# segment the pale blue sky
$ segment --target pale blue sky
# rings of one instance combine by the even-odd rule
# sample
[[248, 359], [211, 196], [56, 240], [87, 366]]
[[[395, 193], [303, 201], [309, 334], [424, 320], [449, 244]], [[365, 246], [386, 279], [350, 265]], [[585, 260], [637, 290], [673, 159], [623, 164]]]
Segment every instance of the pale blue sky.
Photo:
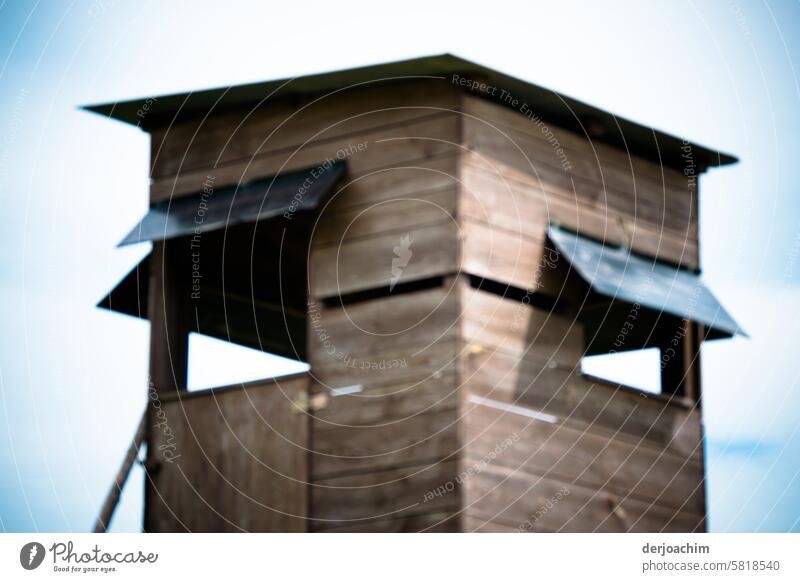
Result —
[[[0, 351], [0, 531], [88, 531], [145, 402], [148, 327], [144, 322], [94, 309], [95, 302], [147, 252], [146, 247], [114, 247], [147, 208], [148, 141], [142, 131], [76, 110], [80, 104], [277, 78], [447, 51], [559, 91], [638, 121], [739, 156], [741, 164], [707, 173], [701, 180], [701, 248], [705, 281], [753, 338], [709, 343], [703, 350], [710, 526], [713, 531], [800, 531], [800, 392], [797, 339], [800, 330], [800, 93], [795, 65], [800, 52], [800, 5], [795, 2], [636, 2], [482, 3], [473, 7], [463, 3], [403, 2], [401, 10], [375, 3], [287, 3], [255, 9], [252, 3], [117, 1], [29, 2], [0, 0]], [[141, 474], [134, 475], [113, 529], [136, 530], [140, 527]]]

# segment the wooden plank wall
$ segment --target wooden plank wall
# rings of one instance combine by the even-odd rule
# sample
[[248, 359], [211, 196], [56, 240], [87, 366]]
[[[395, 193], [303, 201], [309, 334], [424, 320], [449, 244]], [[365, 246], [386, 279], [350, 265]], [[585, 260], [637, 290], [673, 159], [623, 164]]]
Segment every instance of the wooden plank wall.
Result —
[[[330, 300], [364, 291], [373, 291], [452, 273], [458, 268], [457, 201], [461, 125], [458, 93], [445, 82], [424, 83], [410, 82], [397, 87], [362, 90], [339, 98], [284, 132], [286, 142], [303, 144], [288, 160], [296, 168], [330, 157], [349, 144], [366, 144], [364, 148], [348, 156], [348, 179], [321, 210], [310, 240], [309, 259], [310, 288], [308, 358], [312, 368], [310, 482], [310, 507], [312, 531], [452, 531], [458, 528], [459, 491], [449, 490], [425, 496], [450, 482], [457, 469], [457, 361], [459, 296], [440, 283], [411, 292], [393, 293], [340, 306]], [[255, 164], [263, 172], [272, 167], [270, 155], [256, 155]], [[393, 262], [408, 250], [407, 260], [396, 270]], [[339, 389], [360, 386], [355, 394], [338, 394]]]
[[[458, 360], [460, 302], [458, 294], [444, 286], [327, 309], [311, 305], [310, 352], [313, 380], [311, 466], [312, 493], [311, 498], [312, 528], [317, 531], [455, 531], [459, 526], [454, 516], [461, 506], [461, 498], [453, 480], [457, 472], [459, 443], [457, 366]], [[337, 391], [354, 385], [362, 388], [357, 393], [336, 395]]]
[[[579, 361], [583, 348], [582, 327], [568, 318], [464, 286], [463, 304], [464, 346], [462, 361], [464, 448], [463, 470], [480, 468], [465, 484], [465, 512], [476, 530], [482, 528], [481, 521], [515, 529], [543, 531], [690, 531], [704, 529], [705, 499], [700, 411], [657, 395], [649, 395], [593, 381], [579, 374]], [[570, 492], [555, 501], [558, 491]], [[502, 451], [492, 456], [500, 444]]]
[[[463, 529], [472, 531], [702, 531], [705, 526], [705, 500], [700, 411], [684, 404], [591, 380], [580, 374], [579, 363], [585, 348], [582, 325], [571, 318], [472, 288], [462, 281], [463, 350], [460, 358], [464, 435], [460, 474], [466, 474]], [[466, 95], [463, 135], [468, 152], [462, 157], [459, 217], [463, 240], [461, 265], [465, 271], [534, 292], [547, 277], [549, 269], [544, 242], [547, 223], [555, 222], [614, 245], [626, 244], [638, 252], [690, 267], [698, 267], [696, 188], [680, 171], [664, 168], [550, 126], [572, 167], [568, 171], [541, 127], [515, 112]]]
[[163, 396], [152, 411], [149, 432], [148, 470], [152, 480], [149, 484], [145, 514], [145, 531], [160, 532], [301, 532], [307, 530], [308, 502], [306, 482], [308, 478], [307, 454], [309, 425], [308, 418], [295, 407], [307, 398], [308, 376], [301, 375], [239, 386], [187, 394], [180, 398]]
[[[533, 290], [540, 280], [546, 224], [552, 220], [585, 234], [691, 267], [697, 267], [696, 191], [681, 174], [553, 128], [572, 166], [568, 173], [540, 128], [517, 113], [458, 92], [445, 82], [411, 82], [389, 87], [362, 87], [325, 97], [219, 114], [154, 132], [151, 201], [197, 192], [211, 175], [217, 188], [346, 156], [348, 180], [322, 210], [309, 245], [309, 361], [312, 367], [310, 394], [304, 405], [309, 418], [308, 530], [323, 531], [561, 530], [702, 529], [704, 508], [700, 413], [660, 399], [593, 384], [575, 372], [584, 345], [580, 326], [542, 310], [470, 288], [465, 278], [447, 277], [459, 270]], [[426, 279], [445, 275], [445, 284], [337, 305], [329, 299]], [[398, 273], [392, 262], [406, 248], [412, 255]], [[360, 392], [340, 395], [341, 389], [359, 384]], [[560, 495], [556, 509], [540, 510]]]
[[463, 138], [467, 153], [462, 157], [460, 223], [465, 232], [463, 267], [473, 273], [497, 278], [527, 289], [533, 282], [547, 222], [555, 222], [612, 245], [626, 244], [637, 252], [694, 268], [698, 266], [697, 180], [690, 180], [680, 171], [630, 156], [625, 152], [551, 126], [544, 126], [559, 142], [555, 145], [539, 125], [514, 111], [471, 96], [464, 96]]
[[446, 80], [412, 81], [390, 86], [360, 87], [290, 103], [266, 104], [251, 111], [223, 112], [155, 131], [152, 140], [151, 202], [199, 191], [210, 175], [216, 188], [317, 165], [326, 160], [347, 159], [349, 180], [327, 205], [314, 232], [310, 267], [312, 296], [319, 298], [390, 284], [393, 251], [402, 233], [410, 236], [417, 259], [408, 263], [397, 283], [457, 270], [458, 251], [454, 215], [458, 185], [457, 172], [461, 138], [460, 95]]
[[[451, 517], [461, 504], [454, 492], [425, 499], [424, 494], [448, 482], [456, 470], [456, 362], [458, 297], [441, 287], [339, 307], [324, 301], [335, 296], [453, 273], [458, 267], [457, 207], [459, 146], [461, 140], [460, 93], [446, 81], [409, 81], [393, 86], [349, 88], [322, 98], [305, 98], [290, 103], [265, 105], [252, 111], [223, 112], [153, 133], [151, 202], [195, 192], [212, 175], [215, 188], [315, 165], [329, 159], [348, 159], [347, 181], [322, 209], [308, 246], [310, 311], [308, 357], [314, 377], [313, 393], [306, 404], [311, 417], [309, 508], [313, 530], [451, 530], [458, 526]], [[393, 260], [404, 236], [409, 241], [411, 256], [397, 277], [393, 277]], [[355, 384], [364, 386], [360, 394], [332, 396], [330, 389]]]
[[[197, 191], [208, 173], [214, 173], [217, 187], [311, 166], [329, 157], [335, 157], [338, 150], [366, 140], [372, 142], [384, 138], [397, 139], [405, 135], [405, 148], [395, 152], [409, 161], [421, 159], [420, 150], [432, 154], [442, 151], [443, 145], [430, 143], [426, 149], [416, 137], [426, 137], [418, 131], [445, 123], [439, 116], [459, 107], [459, 95], [445, 81], [413, 81], [390, 86], [363, 86], [348, 88], [326, 95], [276, 102], [267, 100], [251, 109], [212, 112], [206, 118], [187, 121], [152, 131], [151, 201]], [[376, 168], [375, 159], [381, 157], [381, 148], [373, 148], [371, 153], [354, 160], [350, 171], [357, 175]]]

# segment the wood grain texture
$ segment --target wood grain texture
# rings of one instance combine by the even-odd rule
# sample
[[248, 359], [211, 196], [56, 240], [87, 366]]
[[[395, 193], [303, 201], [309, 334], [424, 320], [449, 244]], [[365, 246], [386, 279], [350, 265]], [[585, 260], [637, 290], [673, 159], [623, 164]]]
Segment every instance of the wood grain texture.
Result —
[[414, 194], [355, 207], [338, 210], [332, 205], [322, 211], [313, 234], [312, 243], [315, 247], [346, 245], [352, 241], [392, 232], [403, 234], [417, 229], [421, 226], [439, 223], [445, 221], [455, 221], [457, 198], [457, 190], [452, 189], [441, 192]]
[[[315, 381], [312, 385], [312, 394], [322, 396], [324, 406], [315, 410], [313, 421], [314, 432], [330, 430], [345, 426], [356, 427], [370, 427], [390, 421], [401, 421], [420, 414], [456, 408], [458, 397], [456, 354], [457, 341], [448, 341], [435, 345], [416, 357], [406, 352], [391, 352], [377, 355], [376, 361], [390, 361], [399, 360], [405, 362], [404, 366], [381, 371], [369, 369], [339, 369], [313, 370]], [[355, 393], [332, 396], [334, 389], [358, 385], [361, 390]], [[347, 371], [357, 373], [344, 375]]]
[[625, 245], [642, 254], [694, 268], [698, 265], [698, 239], [696, 213], [690, 210], [693, 216], [674, 220], [672, 202], [655, 219], [638, 208], [625, 207], [582, 197], [574, 189], [554, 188], [538, 177], [533, 177], [509, 165], [506, 158], [496, 159], [489, 154], [483, 156], [471, 152], [464, 155], [461, 174], [463, 181], [460, 217], [487, 223], [495, 229], [501, 229], [537, 240], [543, 238], [548, 223], [556, 223], [613, 246]]
[[351, 304], [341, 307], [322, 308], [315, 307], [310, 321], [309, 344], [309, 356], [312, 367], [336, 365], [338, 361], [344, 369], [348, 357], [358, 364], [376, 365], [378, 374], [384, 372], [379, 368], [382, 362], [389, 366], [393, 363], [377, 360], [373, 356], [379, 353], [419, 346], [420, 353], [441, 342], [457, 338], [459, 334], [460, 300], [459, 294], [447, 287], [444, 286]]
[[[569, 294], [552, 312], [470, 287], [464, 273], [556, 296], [560, 274], [545, 265], [547, 225], [556, 223], [612, 245], [624, 245], [641, 254], [693, 268], [699, 267], [696, 180], [560, 128], [547, 128], [559, 142], [558, 150], [541, 126], [508, 109], [457, 92], [449, 83], [410, 81], [391, 87], [356, 87], [326, 97], [268, 103], [253, 109], [221, 112], [153, 133], [152, 202], [199, 191], [210, 174], [219, 188], [317, 164], [349, 148], [347, 177], [317, 213], [313, 233], [294, 249], [292, 264], [308, 268], [307, 356], [312, 368], [308, 379], [288, 381], [287, 396], [270, 383], [162, 402], [173, 436], [151, 428], [153, 451], [177, 450], [179, 459], [152, 465], [145, 526], [154, 531], [473, 531], [696, 531], [706, 527], [700, 410], [587, 378], [577, 371], [586, 347], [585, 326], [572, 315], [575, 297]], [[444, 286], [377, 297], [389, 286], [442, 277]], [[519, 408], [515, 414], [475, 405], [476, 397]], [[513, 433], [517, 439], [487, 463], [485, 457]], [[398, 272], [398, 248], [409, 256]], [[340, 396], [336, 390], [356, 385], [359, 390]], [[552, 415], [552, 423], [531, 419], [539, 414]], [[158, 383], [169, 381], [162, 361]], [[343, 306], [334, 306], [339, 295], [346, 295]]]
[[[356, 239], [337, 245], [313, 248], [311, 255], [311, 290], [314, 297], [327, 298], [362, 290], [388, 287], [393, 281], [397, 284], [454, 272], [458, 269], [459, 246], [457, 236], [457, 226], [450, 218], [439, 222], [411, 228], [397, 232], [384, 233], [373, 237]], [[393, 272], [393, 261], [408, 250], [406, 265]]]
[[465, 514], [462, 519], [463, 527], [462, 531], [466, 533], [520, 533], [520, 529], [511, 526], [498, 523], [477, 518], [469, 514]]
[[524, 359], [528, 354], [535, 353], [541, 361], [553, 361], [572, 368], [581, 359], [584, 349], [583, 330], [580, 324], [570, 318], [480, 290], [465, 288], [463, 292], [463, 340], [474, 347], [468, 351], [479, 350], [487, 346], [498, 348], [518, 359]]
[[355, 177], [351, 175], [349, 180], [333, 195], [323, 208], [323, 215], [329, 212], [338, 212], [355, 207], [363, 207], [380, 203], [386, 201], [421, 196], [438, 192], [455, 189], [459, 183], [459, 169], [460, 151], [452, 150], [434, 156], [424, 157], [404, 163], [394, 164], [367, 172]]
[[502, 524], [527, 531], [586, 532], [705, 532], [705, 516], [683, 511], [676, 511], [611, 493], [603, 489], [592, 489], [555, 479], [499, 467], [490, 467], [465, 481], [465, 510], [470, 517]]
[[699, 409], [688, 408], [681, 402], [638, 392], [616, 385], [594, 382], [580, 374], [577, 367], [554, 363], [548, 352], [532, 352], [523, 357], [489, 344], [478, 353], [468, 347], [463, 362], [462, 385], [466, 391], [480, 396], [530, 407], [584, 427], [619, 438], [627, 438], [633, 443], [671, 452], [680, 459], [691, 458], [698, 462], [702, 460], [702, 430]]
[[[461, 507], [460, 489], [454, 481], [458, 471], [456, 461], [446, 462], [331, 478], [315, 482], [312, 489], [312, 515], [314, 519], [312, 526], [316, 531], [345, 526], [369, 527], [369, 522], [380, 522], [386, 519], [417, 515], [428, 515], [455, 512]], [[443, 492], [439, 495], [433, 494], [438, 490]]]
[[368, 533], [456, 533], [460, 531], [460, 516], [451, 512], [444, 512], [440, 513], [400, 516], [401, 517], [361, 522], [355, 522], [351, 524], [327, 527], [320, 531], [333, 533], [337, 532], [344, 533]]
[[335, 428], [323, 431], [313, 431], [311, 447], [311, 467], [312, 479], [317, 480], [344, 474], [366, 473], [397, 467], [437, 462], [454, 457], [459, 449], [458, 420], [457, 411], [452, 409], [415, 415], [410, 417], [369, 427], [360, 426]]
[[[459, 501], [452, 490], [427, 500], [424, 493], [454, 478], [455, 460], [459, 445], [457, 370], [459, 338], [460, 294], [446, 285], [435, 288], [330, 308], [314, 303], [309, 336], [309, 353], [314, 377], [313, 394], [326, 397], [313, 413], [309, 462], [312, 480], [312, 512], [315, 529], [341, 531], [408, 531], [456, 509]], [[334, 397], [330, 390], [358, 384], [361, 392]], [[457, 526], [450, 522], [438, 529], [450, 530]]]
[[[648, 188], [657, 194], [663, 190], [680, 197], [697, 191], [697, 182], [679, 170], [642, 158], [633, 156], [628, 152], [593, 139], [589, 133], [580, 135], [550, 124], [539, 124], [515, 111], [466, 94], [463, 99], [462, 109], [465, 117], [473, 125], [503, 136], [510, 142], [519, 145], [522, 154], [527, 152], [523, 144], [532, 148], [545, 163], [563, 170], [562, 160], [566, 158], [571, 164], [571, 171], [577, 175], [595, 180], [621, 184], [624, 192], [633, 193], [635, 182], [646, 183]], [[564, 156], [560, 156], [556, 149], [561, 146]], [[610, 176], [604, 180], [597, 179], [601, 176]]]
[[480, 154], [498, 160], [522, 173], [526, 174], [546, 191], [565, 196], [573, 196], [580, 202], [610, 209], [631, 216], [637, 216], [653, 224], [660, 225], [664, 224], [677, 230], [685, 230], [692, 221], [692, 198], [688, 192], [671, 189], [669, 184], [660, 184], [644, 178], [637, 179], [629, 173], [615, 171], [613, 166], [603, 165], [594, 160], [583, 158], [570, 158], [571, 169], [566, 171], [547, 158], [553, 151], [551, 146], [510, 130], [504, 135], [466, 118], [464, 129], [464, 137], [467, 148]]
[[290, 378], [206, 392], [160, 403], [163, 416], [159, 413], [154, 417], [159, 424], [149, 426], [149, 441], [155, 456], [148, 463], [154, 491], [146, 508], [145, 530], [158, 532], [233, 532], [237, 531], [288, 532], [307, 531], [307, 485], [308, 417], [296, 411], [295, 403], [306, 397], [307, 377], [299, 376]]
[[[460, 123], [456, 113], [439, 112], [411, 122], [394, 125], [373, 127], [360, 133], [338, 137], [324, 141], [312, 141], [301, 147], [263, 153], [244, 160], [238, 160], [181, 172], [177, 174], [154, 179], [151, 185], [151, 202], [200, 191], [208, 176], [213, 176], [215, 189], [271, 176], [280, 173], [314, 167], [326, 160], [347, 159], [349, 177], [354, 178], [376, 170], [413, 165], [423, 160], [458, 151], [458, 144], [460, 140]], [[362, 143], [361, 148], [352, 149]]]
[[567, 422], [550, 423], [477, 404], [467, 403], [465, 416], [467, 456], [481, 458], [511, 434], [518, 438], [491, 461], [491, 465], [501, 465], [509, 469], [551, 477], [593, 489], [604, 489], [621, 497], [626, 496], [669, 509], [705, 514], [704, 476], [702, 464], [692, 455], [681, 457], [673, 452], [646, 444], [642, 445], [607, 433]]
[[590, 204], [580, 204], [573, 193], [555, 193], [546, 190], [535, 180], [499, 160], [472, 152], [466, 152], [462, 158], [461, 175], [463, 181], [461, 210], [463, 216], [490, 224], [533, 239], [541, 239], [549, 222], [557, 222], [592, 237], [616, 245], [624, 242], [619, 213]]
[[544, 245], [543, 230], [538, 239], [529, 238], [479, 222], [465, 219], [461, 223], [460, 236], [462, 240], [461, 257], [461, 269], [464, 273], [480, 276], [524, 289], [535, 289], [539, 278], [539, 266], [541, 262]]
[[359, 133], [387, 125], [407, 123], [415, 119], [458, 107], [460, 102], [457, 92], [446, 82], [439, 80], [411, 80], [391, 87], [362, 85], [298, 101], [276, 101], [267, 99], [253, 108], [212, 112], [204, 119], [189, 120], [155, 131], [152, 138], [152, 177], [158, 178], [248, 159], [265, 153], [296, 148], [310, 141], [323, 141]]

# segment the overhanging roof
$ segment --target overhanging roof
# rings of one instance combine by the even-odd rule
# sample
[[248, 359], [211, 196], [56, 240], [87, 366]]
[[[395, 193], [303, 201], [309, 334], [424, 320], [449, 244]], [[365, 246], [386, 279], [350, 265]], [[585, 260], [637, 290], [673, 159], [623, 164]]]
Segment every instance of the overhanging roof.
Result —
[[[440, 78], [446, 83], [456, 74], [473, 78], [510, 92], [514, 97], [527, 103], [534, 112], [545, 121], [583, 135], [591, 128], [589, 137], [665, 165], [683, 169], [688, 161], [682, 155], [687, 144], [691, 146], [692, 160], [700, 169], [737, 162], [733, 156], [689, 142], [642, 124], [636, 123], [564, 95], [449, 54], [444, 54], [300, 77], [176, 94], [85, 106], [86, 110], [148, 129], [170, 124], [176, 116], [201, 117], [213, 110], [250, 106], [266, 99], [277, 100], [293, 96], [324, 94], [334, 90], [366, 84], [388, 83], [422, 77]], [[482, 95], [488, 99], [498, 100], [500, 91], [494, 96]]]
[[579, 274], [597, 293], [614, 299], [645, 306], [656, 311], [704, 324], [719, 337], [730, 337], [736, 334], [748, 336], [702, 282], [698, 274], [657, 261], [632, 254], [628, 249], [593, 240], [551, 225], [548, 230], [548, 236]]
[[250, 222], [254, 222], [282, 215], [316, 208], [327, 193], [331, 191], [344, 173], [346, 161], [324, 163], [314, 167], [214, 191], [212, 183], [207, 191], [174, 199], [165, 200], [154, 205], [144, 217], [118, 245], [122, 246], [147, 241], [163, 240], [202, 233]]

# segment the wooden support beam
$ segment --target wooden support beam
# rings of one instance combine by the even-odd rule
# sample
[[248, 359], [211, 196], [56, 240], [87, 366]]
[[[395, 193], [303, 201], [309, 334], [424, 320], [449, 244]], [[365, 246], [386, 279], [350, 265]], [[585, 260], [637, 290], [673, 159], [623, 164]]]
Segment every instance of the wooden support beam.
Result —
[[190, 271], [183, 272], [182, 267], [192, 267], [188, 256], [183, 260], [185, 254], [183, 241], [154, 242], [151, 258], [148, 314], [150, 318], [151, 327], [150, 348], [150, 377], [151, 385], [157, 393], [186, 390], [188, 373], [188, 334], [191, 330], [191, 304], [189, 292]]
[[103, 533], [107, 532], [109, 526], [115, 510], [118, 504], [122, 491], [138, 453], [145, 436], [148, 415], [146, 410], [142, 416], [136, 431], [116, 477], [112, 485], [96, 522], [94, 529], [94, 533]]
[[700, 405], [701, 381], [700, 347], [701, 343], [701, 336], [704, 325], [685, 320], [687, 327], [687, 332], [684, 344], [684, 357], [686, 372], [685, 371], [686, 378], [684, 386], [684, 397], [692, 404]]
[[661, 381], [662, 393], [666, 395], [681, 397], [683, 393], [685, 374], [684, 351], [685, 335], [685, 322], [683, 321], [672, 331], [671, 329], [664, 334], [660, 348]]
[[699, 384], [700, 380], [699, 365], [699, 346], [697, 334], [697, 324], [684, 318], [673, 334], [666, 336], [664, 342], [661, 346], [661, 366], [662, 392], [665, 394], [678, 396], [693, 404], [699, 399]]
[[[151, 325], [150, 348], [150, 379], [148, 390], [147, 426], [145, 437], [148, 443], [153, 443], [154, 415], [161, 404], [160, 397], [183, 393], [187, 390], [188, 370], [188, 334], [191, 329], [192, 307], [190, 296], [191, 271], [183, 271], [191, 267], [191, 258], [186, 250], [188, 246], [185, 241], [172, 241], [154, 242], [151, 255], [148, 303], [148, 313]], [[150, 514], [147, 510], [160, 495], [155, 488], [154, 477], [159, 467], [156, 454], [148, 447], [146, 463], [144, 532], [152, 529]]]

